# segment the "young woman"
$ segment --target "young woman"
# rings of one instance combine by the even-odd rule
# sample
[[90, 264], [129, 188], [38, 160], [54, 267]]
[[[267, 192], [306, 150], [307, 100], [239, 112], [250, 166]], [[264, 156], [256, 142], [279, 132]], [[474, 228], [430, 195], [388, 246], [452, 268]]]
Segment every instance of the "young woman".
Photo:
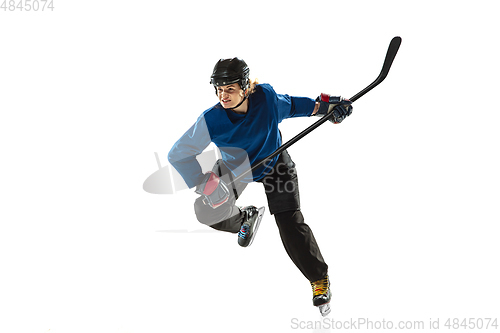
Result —
[[[241, 208], [235, 205], [237, 199], [248, 183], [255, 181], [264, 185], [270, 212], [275, 218], [283, 244], [290, 258], [309, 281], [313, 289], [313, 304], [319, 307], [323, 315], [328, 314], [331, 295], [329, 286], [328, 269], [312, 232], [305, 222], [300, 207], [298, 180], [294, 162], [286, 150], [274, 159], [266, 161], [262, 167], [244, 177], [241, 181], [232, 182], [239, 175], [274, 152], [282, 143], [281, 134], [277, 126], [283, 119], [295, 117], [323, 116], [331, 110], [334, 114], [332, 122], [339, 123], [353, 111], [349, 101], [323, 94], [315, 100], [308, 98], [277, 94], [269, 84], [258, 84], [249, 80], [249, 68], [243, 60], [236, 58], [219, 60], [215, 66], [210, 82], [215, 88], [219, 103], [203, 112], [196, 122], [174, 145], [169, 153], [169, 161], [181, 175], [190, 188], [196, 187], [196, 193], [200, 194], [194, 205], [196, 215], [199, 221], [215, 229], [238, 234], [238, 243], [242, 246], [250, 245], [256, 233], [264, 209], [251, 206]], [[211, 172], [204, 174], [196, 158], [212, 141], [221, 151], [222, 159], [218, 160]]]

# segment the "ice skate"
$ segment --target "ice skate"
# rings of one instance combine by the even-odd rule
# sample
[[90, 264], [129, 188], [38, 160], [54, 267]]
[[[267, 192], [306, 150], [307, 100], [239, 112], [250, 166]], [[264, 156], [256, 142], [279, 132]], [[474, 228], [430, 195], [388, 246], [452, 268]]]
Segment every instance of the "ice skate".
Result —
[[326, 275], [325, 278], [312, 282], [310, 282], [313, 292], [313, 305], [318, 307], [320, 312], [322, 316], [328, 315], [331, 311], [329, 303], [331, 299], [331, 294], [329, 286], [330, 285], [328, 275]]
[[251, 245], [259, 226], [263, 216], [265, 209], [264, 207], [258, 208], [258, 209], [254, 206], [249, 206], [241, 209], [244, 214], [244, 219], [240, 230], [238, 234], [238, 244], [243, 247], [247, 247]]

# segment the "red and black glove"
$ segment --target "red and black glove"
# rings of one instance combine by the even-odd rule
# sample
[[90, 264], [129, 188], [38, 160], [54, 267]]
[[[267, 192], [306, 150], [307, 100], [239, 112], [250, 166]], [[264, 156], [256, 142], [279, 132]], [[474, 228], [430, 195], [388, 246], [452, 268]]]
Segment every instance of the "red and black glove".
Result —
[[339, 96], [331, 96], [327, 94], [322, 94], [316, 98], [316, 102], [319, 102], [320, 104], [318, 111], [315, 115], [322, 117], [333, 110], [334, 115], [329, 120], [334, 123], [340, 123], [348, 116], [352, 113], [352, 102]]
[[203, 196], [204, 196], [203, 202], [215, 209], [223, 204], [228, 201], [229, 197], [229, 191], [228, 187], [223, 180], [218, 177], [214, 172], [210, 171], [211, 172], [206, 173], [204, 178], [202, 182], [197, 186], [195, 192]]

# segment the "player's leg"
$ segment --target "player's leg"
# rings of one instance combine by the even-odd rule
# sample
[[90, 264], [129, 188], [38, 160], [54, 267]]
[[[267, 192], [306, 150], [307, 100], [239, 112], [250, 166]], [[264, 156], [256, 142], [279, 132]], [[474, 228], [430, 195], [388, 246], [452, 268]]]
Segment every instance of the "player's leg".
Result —
[[[301, 272], [310, 282], [313, 289], [313, 304], [316, 306], [327, 304], [330, 300], [330, 295], [329, 284], [323, 283], [328, 280], [328, 267], [324, 259], [311, 229], [305, 222], [300, 207], [300, 199], [298, 181], [295, 164], [285, 150], [280, 156], [277, 163], [272, 172], [262, 180], [265, 188], [271, 214], [274, 214], [282, 242], [288, 255]], [[329, 310], [321, 308], [322, 314], [324, 314], [323, 310], [327, 311]]]
[[312, 282], [322, 279], [327, 275], [328, 267], [322, 255], [311, 228], [305, 222], [301, 210], [294, 211], [288, 211], [275, 214], [275, 218], [283, 244], [287, 253], [296, 266], [309, 281]]

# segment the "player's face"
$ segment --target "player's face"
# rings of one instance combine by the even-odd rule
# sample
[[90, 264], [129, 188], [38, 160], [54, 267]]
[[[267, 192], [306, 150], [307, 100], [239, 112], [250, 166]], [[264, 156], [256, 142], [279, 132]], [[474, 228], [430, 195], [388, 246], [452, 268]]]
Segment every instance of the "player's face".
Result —
[[240, 88], [239, 84], [231, 84], [229, 85], [217, 87], [218, 97], [221, 104], [224, 108], [233, 108], [239, 104], [243, 100], [244, 96], [243, 90]]

